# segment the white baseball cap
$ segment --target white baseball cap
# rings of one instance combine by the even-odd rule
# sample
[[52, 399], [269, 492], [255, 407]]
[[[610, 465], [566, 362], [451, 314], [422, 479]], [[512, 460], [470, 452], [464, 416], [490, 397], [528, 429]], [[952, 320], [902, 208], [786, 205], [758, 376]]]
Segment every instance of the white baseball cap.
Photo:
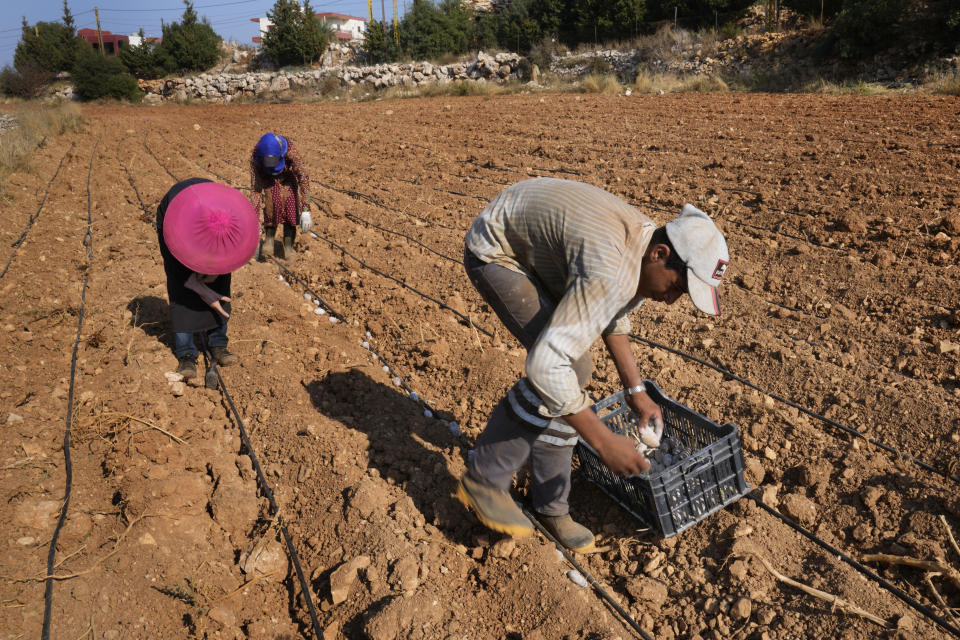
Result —
[[729, 256], [726, 242], [720, 231], [708, 215], [690, 204], [685, 204], [679, 216], [666, 224], [666, 233], [678, 256], [687, 265], [687, 279], [689, 295], [696, 307], [707, 314], [719, 316], [721, 312], [718, 289], [729, 263]]

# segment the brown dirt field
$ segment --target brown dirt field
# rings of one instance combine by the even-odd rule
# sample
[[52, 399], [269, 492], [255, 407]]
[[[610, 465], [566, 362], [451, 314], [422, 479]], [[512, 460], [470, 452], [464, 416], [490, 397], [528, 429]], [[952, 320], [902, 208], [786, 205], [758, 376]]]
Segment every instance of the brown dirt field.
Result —
[[[321, 210], [290, 269], [347, 321], [331, 324], [272, 263], [252, 263], [235, 274], [231, 343], [242, 363], [223, 372], [311, 586], [324, 638], [628, 638], [637, 636], [597, 595], [565, 578], [569, 566], [540, 535], [513, 542], [487, 532], [452, 496], [469, 448], [495, 403], [522, 372], [524, 354], [472, 289], [460, 264], [463, 233], [487, 200], [513, 181], [539, 175], [579, 179], [610, 189], [662, 223], [689, 201], [712, 213], [727, 235], [732, 257], [720, 320], [694, 314], [691, 303], [645, 305], [634, 317], [635, 333], [721, 366], [759, 386], [956, 476], [960, 435], [960, 220], [957, 216], [960, 102], [955, 99], [693, 94], [646, 97], [520, 96], [332, 104], [131, 107], [87, 106], [85, 130], [50, 141], [35, 154], [32, 171], [12, 175], [0, 205], [2, 262], [35, 216], [0, 285], [0, 490], [6, 533], [0, 561], [0, 640], [39, 636], [43, 618], [46, 557], [65, 490], [64, 431], [71, 424], [72, 493], [58, 544], [50, 620], [56, 638], [281, 638], [313, 635], [304, 599], [231, 413], [219, 392], [192, 386], [176, 398], [163, 375], [177, 366], [168, 346], [164, 276], [151, 219], [157, 203], [174, 181], [197, 175], [247, 187], [247, 153], [263, 131], [292, 136], [305, 156]], [[596, 488], [575, 476], [573, 514], [599, 534], [601, 551], [578, 560], [642, 626], [658, 638], [947, 638], [947, 633], [745, 498], [672, 539], [659, 540]], [[940, 516], [960, 535], [957, 481], [930, 472], [689, 359], [636, 342], [640, 368], [672, 397], [715, 420], [739, 425], [751, 483], [764, 498], [851, 557], [881, 551], [960, 565]], [[765, 556], [781, 572], [893, 621], [889, 631], [776, 582], [747, 551]], [[906, 593], [944, 615], [919, 569], [870, 565]], [[618, 389], [617, 375], [598, 342], [591, 393], [600, 398]], [[72, 407], [67, 402], [84, 277], [88, 276]], [[393, 381], [394, 374], [464, 433], [458, 438]], [[939, 576], [932, 580], [951, 608], [960, 606], [958, 587]], [[355, 566], [361, 569], [346, 594], [330, 588]], [[92, 261], [83, 242], [90, 211]], [[386, 373], [364, 340], [394, 368]], [[494, 335], [477, 332], [454, 309]]]

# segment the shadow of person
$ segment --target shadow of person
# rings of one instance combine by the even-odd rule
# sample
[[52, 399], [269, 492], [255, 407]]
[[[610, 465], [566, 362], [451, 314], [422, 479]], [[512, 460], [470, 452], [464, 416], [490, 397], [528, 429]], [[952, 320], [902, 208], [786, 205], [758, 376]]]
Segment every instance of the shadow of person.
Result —
[[314, 406], [319, 412], [368, 435], [369, 443], [368, 457], [370, 466], [406, 492], [425, 519], [451, 538], [469, 545], [476, 521], [466, 516], [465, 508], [454, 497], [457, 479], [448, 467], [447, 460], [464, 457], [463, 443], [451, 434], [443, 421], [423, 416], [423, 407], [397, 388], [377, 382], [358, 369], [344, 372], [331, 372], [323, 378], [305, 385]]
[[145, 334], [156, 338], [168, 347], [173, 347], [169, 329], [169, 306], [167, 300], [153, 296], [140, 296], [130, 301], [127, 305], [127, 310], [131, 312], [130, 326], [141, 329]]

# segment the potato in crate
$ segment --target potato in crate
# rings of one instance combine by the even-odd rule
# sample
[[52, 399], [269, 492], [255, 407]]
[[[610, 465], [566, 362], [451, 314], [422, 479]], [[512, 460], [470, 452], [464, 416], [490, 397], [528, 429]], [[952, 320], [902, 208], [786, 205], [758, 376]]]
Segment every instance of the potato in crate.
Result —
[[[744, 462], [736, 427], [731, 423], [721, 426], [667, 397], [654, 382], [647, 380], [645, 384], [649, 396], [661, 409], [665, 421], [661, 448], [670, 450], [647, 456], [661, 461], [641, 476], [623, 477], [612, 472], [588, 443], [580, 439], [577, 447], [580, 469], [587, 477], [631, 513], [650, 526], [654, 532], [664, 537], [672, 537], [744, 495], [750, 488], [744, 478]], [[624, 392], [620, 391], [594, 404], [593, 408], [604, 424], [616, 433], [633, 436], [639, 430], [638, 416], [631, 411], [624, 400]]]

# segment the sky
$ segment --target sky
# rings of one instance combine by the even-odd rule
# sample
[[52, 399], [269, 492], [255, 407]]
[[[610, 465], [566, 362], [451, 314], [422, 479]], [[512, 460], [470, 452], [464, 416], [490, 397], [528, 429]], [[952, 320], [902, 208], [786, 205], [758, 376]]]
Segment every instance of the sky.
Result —
[[[96, 28], [95, 6], [99, 11], [101, 29], [118, 34], [135, 34], [142, 27], [147, 36], [161, 36], [161, 19], [165, 22], [179, 21], [184, 9], [183, 0], [68, 0], [68, 7], [73, 15], [77, 28]], [[198, 15], [207, 17], [214, 30], [226, 40], [250, 44], [257, 33], [257, 25], [249, 19], [265, 16], [276, 0], [193, 0]], [[38, 22], [59, 22], [63, 15], [63, 0], [28, 0], [20, 2], [13, 0], [2, 0], [4, 20], [0, 24], [0, 67], [13, 64], [14, 51], [21, 35], [21, 17], [25, 17], [28, 23], [32, 25]], [[368, 14], [367, 0], [310, 0], [316, 13], [330, 12], [341, 13], [366, 18]], [[385, 7], [387, 20], [392, 20], [393, 0], [373, 0], [374, 18], [381, 19], [381, 1]], [[398, 0], [397, 4], [401, 17], [403, 13], [403, 0]]]

